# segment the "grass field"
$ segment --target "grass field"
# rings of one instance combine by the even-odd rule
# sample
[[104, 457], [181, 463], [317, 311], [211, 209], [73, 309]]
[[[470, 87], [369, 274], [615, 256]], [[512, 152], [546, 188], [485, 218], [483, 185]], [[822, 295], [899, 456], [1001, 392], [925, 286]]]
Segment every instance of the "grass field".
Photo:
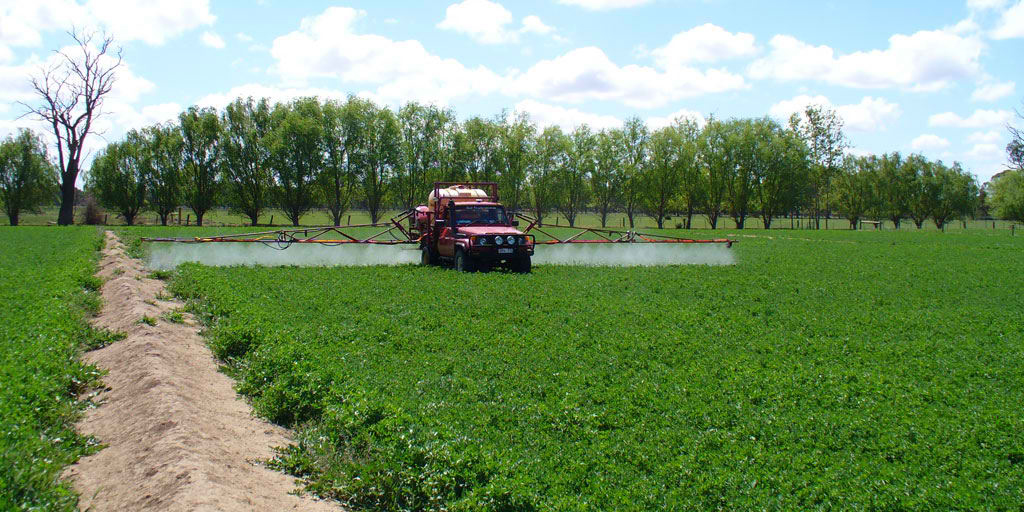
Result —
[[77, 510], [77, 497], [67, 484], [58, 480], [61, 470], [80, 456], [96, 449], [95, 443], [73, 431], [73, 425], [82, 407], [77, 397], [99, 378], [96, 368], [81, 364], [78, 358], [83, 348], [94, 347], [111, 340], [110, 335], [91, 330], [84, 321], [84, 316], [98, 311], [100, 304], [97, 292], [101, 283], [94, 276], [97, 250], [102, 239], [94, 227], [53, 228], [25, 227], [0, 227], [0, 329], [0, 496], [0, 510]]
[[[225, 361], [259, 414], [299, 430], [296, 442], [281, 453], [277, 466], [309, 480], [311, 489], [357, 507], [392, 510], [972, 509], [1017, 510], [1024, 499], [1024, 308], [1020, 280], [1024, 239], [1000, 230], [962, 233], [795, 231], [737, 233], [737, 265], [616, 268], [537, 266], [532, 274], [461, 274], [440, 268], [398, 267], [273, 268], [181, 266], [171, 285], [206, 320], [211, 347]], [[126, 239], [155, 230], [124, 230]]]

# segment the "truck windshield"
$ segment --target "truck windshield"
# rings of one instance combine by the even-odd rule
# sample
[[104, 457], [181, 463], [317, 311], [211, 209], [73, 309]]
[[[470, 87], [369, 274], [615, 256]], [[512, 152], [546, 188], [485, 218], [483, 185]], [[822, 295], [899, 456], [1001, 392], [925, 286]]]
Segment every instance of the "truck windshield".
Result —
[[499, 206], [464, 206], [456, 209], [455, 214], [456, 224], [460, 226], [473, 224], [494, 225], [507, 225], [508, 223], [504, 209]]

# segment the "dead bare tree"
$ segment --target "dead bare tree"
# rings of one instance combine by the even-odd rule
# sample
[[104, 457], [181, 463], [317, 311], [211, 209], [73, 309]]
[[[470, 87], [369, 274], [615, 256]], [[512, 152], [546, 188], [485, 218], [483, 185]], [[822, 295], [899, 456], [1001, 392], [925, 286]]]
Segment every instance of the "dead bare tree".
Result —
[[[85, 141], [93, 129], [93, 122], [102, 115], [103, 99], [111, 92], [115, 79], [115, 71], [122, 64], [121, 48], [112, 48], [113, 38], [104, 34], [98, 39], [95, 32], [80, 32], [74, 29], [68, 33], [78, 45], [77, 51], [56, 51], [57, 57], [53, 63], [40, 69], [40, 74], [31, 78], [31, 83], [40, 101], [35, 105], [20, 103], [28, 109], [25, 115], [33, 115], [48, 123], [52, 128], [56, 141], [56, 150], [61, 177], [61, 203], [58, 219], [58, 225], [71, 225], [74, 217], [75, 185], [80, 169]], [[92, 43], [97, 39], [98, 46]]]

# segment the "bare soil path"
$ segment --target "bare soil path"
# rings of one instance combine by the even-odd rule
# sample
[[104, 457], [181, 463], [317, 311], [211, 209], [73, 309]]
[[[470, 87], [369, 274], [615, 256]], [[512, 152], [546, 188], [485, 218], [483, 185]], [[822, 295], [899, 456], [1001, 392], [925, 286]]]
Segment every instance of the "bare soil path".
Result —
[[[104, 378], [107, 388], [94, 398], [101, 406], [89, 410], [79, 425], [79, 431], [96, 436], [107, 447], [96, 454], [82, 459], [66, 471], [82, 496], [81, 508], [99, 511], [167, 511], [340, 510], [336, 504], [288, 494], [298, 488], [293, 478], [254, 462], [272, 456], [272, 447], [288, 443], [287, 431], [253, 417], [248, 405], [236, 395], [230, 378], [219, 372], [214, 358], [199, 335], [195, 321], [186, 313], [184, 323], [173, 323], [162, 316], [182, 306], [164, 296], [164, 283], [148, 277], [140, 262], [128, 257], [116, 236], [108, 231], [98, 275], [106, 280], [102, 288], [103, 308], [94, 325], [127, 333], [127, 338], [83, 357], [109, 372]], [[157, 320], [152, 326], [142, 322], [143, 315]]]

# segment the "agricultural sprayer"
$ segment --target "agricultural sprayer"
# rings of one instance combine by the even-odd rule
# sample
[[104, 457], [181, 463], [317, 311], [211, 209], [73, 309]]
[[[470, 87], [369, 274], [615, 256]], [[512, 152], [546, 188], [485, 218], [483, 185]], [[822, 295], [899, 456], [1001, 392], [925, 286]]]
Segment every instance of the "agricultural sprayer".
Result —
[[[286, 249], [293, 244], [317, 244], [327, 246], [337, 246], [349, 244], [419, 246], [423, 265], [449, 264], [462, 271], [501, 266], [516, 272], [525, 273], [531, 271], [531, 259], [538, 247], [571, 244], [723, 244], [728, 248], [736, 241], [727, 238], [695, 239], [604, 228], [569, 228], [543, 223], [540, 219], [521, 213], [509, 214], [499, 201], [498, 186], [495, 182], [435, 182], [426, 204], [407, 211], [384, 222], [338, 226], [311, 227], [193, 238], [142, 238], [149, 242], [206, 243], [260, 243], [276, 249]], [[571, 231], [569, 235], [556, 236], [552, 231]], [[534, 232], [544, 236], [538, 241]]]

